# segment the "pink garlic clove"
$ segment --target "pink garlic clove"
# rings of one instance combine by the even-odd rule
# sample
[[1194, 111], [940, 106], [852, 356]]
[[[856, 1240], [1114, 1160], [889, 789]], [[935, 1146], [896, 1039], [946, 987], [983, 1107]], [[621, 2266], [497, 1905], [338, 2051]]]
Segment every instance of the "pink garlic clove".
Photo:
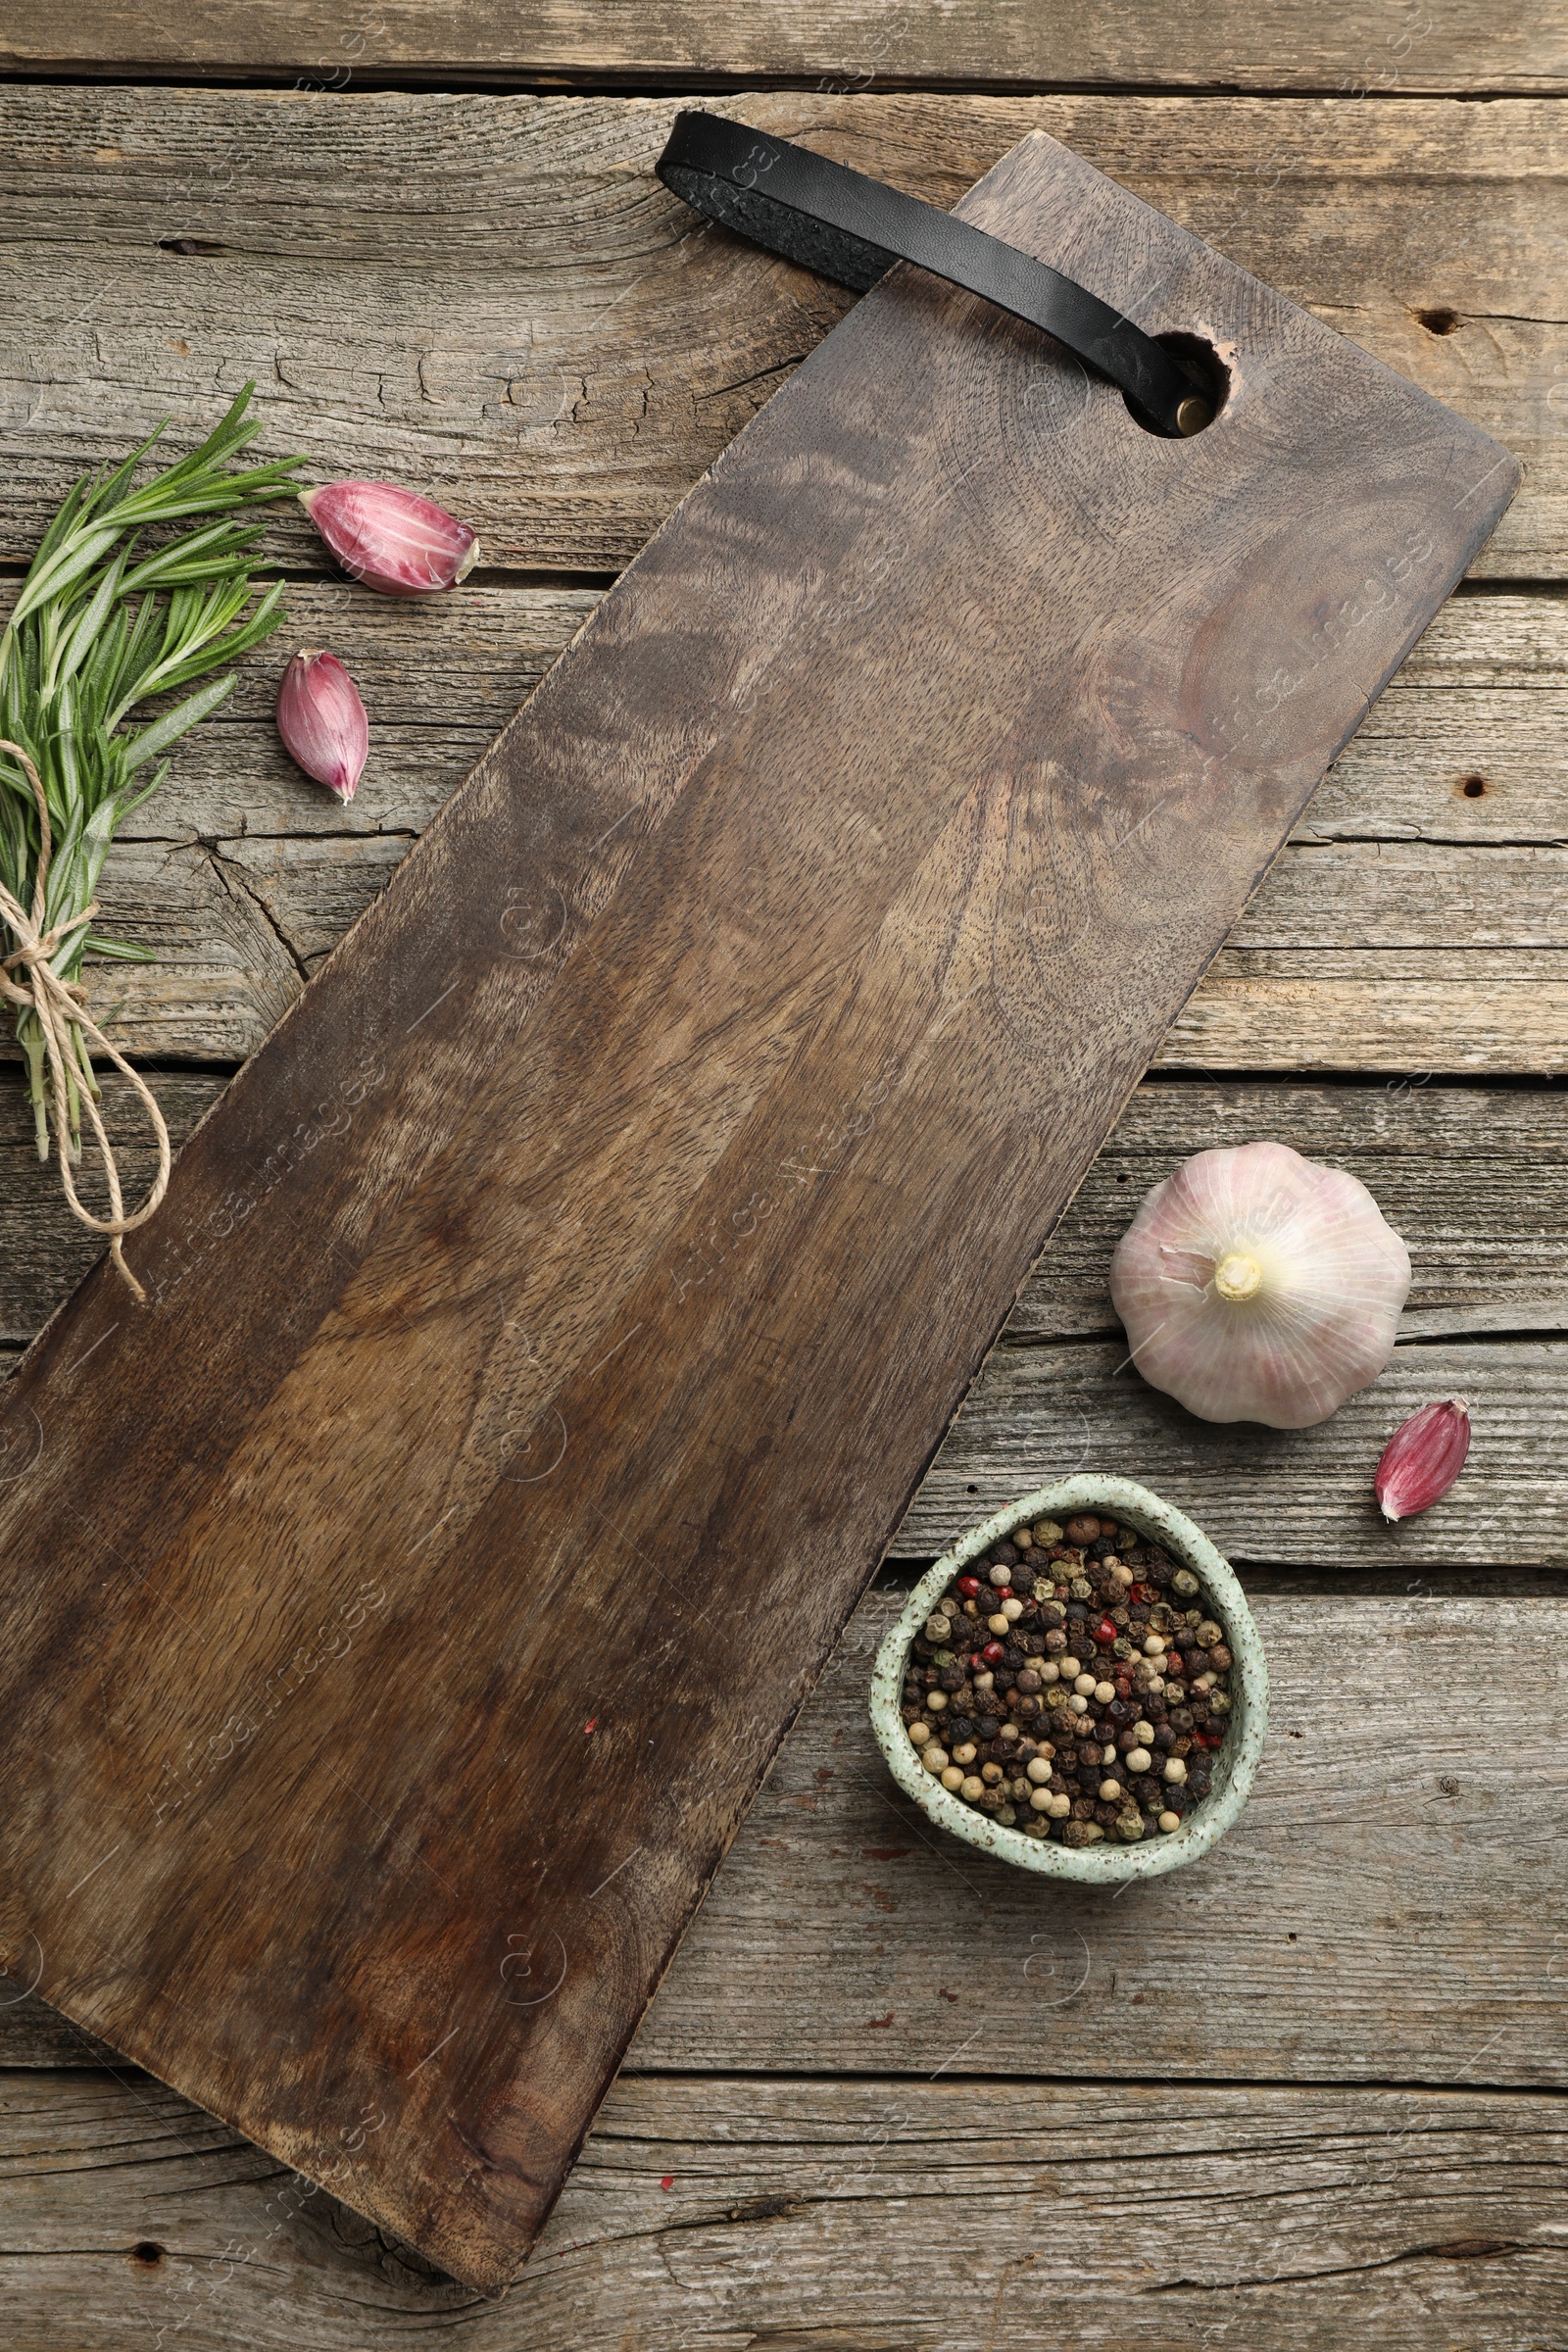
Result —
[[1374, 1478], [1374, 1492], [1387, 1521], [1396, 1522], [1425, 1510], [1442, 1497], [1457, 1479], [1469, 1450], [1471, 1429], [1466, 1401], [1452, 1396], [1428, 1405], [1409, 1417], [1394, 1434], [1384, 1451]]
[[288, 664], [278, 694], [275, 719], [285, 750], [305, 773], [346, 802], [351, 801], [368, 759], [368, 725], [365, 707], [351, 677], [335, 657], [321, 650], [304, 648]]
[[480, 545], [472, 529], [432, 501], [393, 484], [347, 479], [302, 492], [300, 500], [333, 556], [350, 575], [383, 593], [402, 597], [446, 591], [466, 576], [478, 559]]
[[1198, 1153], [1147, 1196], [1112, 1257], [1111, 1294], [1140, 1374], [1201, 1418], [1216, 1422], [1250, 1420], [1284, 1429], [1314, 1425], [1377, 1377], [1391, 1354], [1410, 1276], [1408, 1254], [1362, 1183], [1347, 1172], [1310, 1162], [1286, 1146], [1262, 1142]]

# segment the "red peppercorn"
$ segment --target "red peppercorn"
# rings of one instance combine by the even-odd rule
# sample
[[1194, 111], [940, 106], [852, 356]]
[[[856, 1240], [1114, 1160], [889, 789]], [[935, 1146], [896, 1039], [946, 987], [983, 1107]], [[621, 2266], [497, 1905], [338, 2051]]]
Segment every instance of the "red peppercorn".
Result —
[[987, 1664], [992, 1666], [1001, 1661], [1004, 1655], [1004, 1644], [999, 1641], [993, 1641], [984, 1646], [980, 1654]]
[[982, 1588], [979, 1580], [971, 1575], [958, 1578], [956, 1589], [965, 1597], [977, 1597]]
[[1101, 1646], [1110, 1647], [1116, 1639], [1117, 1630], [1108, 1618], [1102, 1618], [1094, 1628], [1095, 1640]]
[[1130, 1598], [1145, 1604], [1152, 1604], [1157, 1597], [1156, 1589], [1140, 1582], [1130, 1588]]

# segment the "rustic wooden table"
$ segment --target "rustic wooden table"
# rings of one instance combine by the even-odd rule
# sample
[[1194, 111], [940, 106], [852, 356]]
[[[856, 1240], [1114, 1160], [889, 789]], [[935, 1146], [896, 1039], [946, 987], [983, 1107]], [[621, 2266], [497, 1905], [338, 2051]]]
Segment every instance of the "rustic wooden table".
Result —
[[[695, 222], [650, 176], [679, 92], [723, 92], [725, 108], [946, 204], [1029, 127], [1044, 126], [1498, 436], [1526, 460], [1526, 485], [1495, 540], [1367, 721], [1169, 1039], [1050, 1250], [681, 1950], [530, 2266], [503, 2303], [467, 2294], [0, 1979], [0, 2335], [20, 2352], [285, 2346], [359, 2352], [437, 2330], [481, 2352], [610, 2344], [656, 2352], [955, 2352], [966, 2346], [1529, 2349], [1564, 2346], [1563, 1601], [1567, 1168], [1563, 877], [1568, 836], [1568, 337], [1562, 301], [1565, 41], [1546, 10], [1380, 0], [1177, 12], [1115, 2], [951, 12], [926, 0], [502, 9], [494, 0], [221, 0], [181, 12], [5, 2], [0, 425], [9, 490], [0, 559], [14, 574], [71, 477], [172, 412], [209, 420], [254, 375], [272, 450], [304, 449], [316, 478], [365, 472], [426, 485], [480, 527], [486, 568], [449, 602], [412, 613], [331, 581], [304, 522], [279, 524], [294, 641], [330, 644], [359, 676], [375, 719], [371, 768], [348, 810], [302, 783], [270, 731], [274, 653], [190, 745], [109, 869], [108, 917], [160, 960], [103, 970], [97, 987], [182, 1133], [203, 1113], [659, 519], [848, 305], [848, 296]], [[863, 1714], [869, 1652], [915, 1561], [995, 1503], [1082, 1464], [1137, 1474], [1190, 1509], [1235, 1558], [1257, 1606], [1277, 1693], [1269, 1750], [1244, 1822], [1203, 1866], [1109, 1899], [1047, 1888], [931, 1837], [880, 1768]], [[1191, 1150], [1262, 1135], [1356, 1169], [1410, 1244], [1416, 1284], [1391, 1370], [1323, 1428], [1291, 1436], [1199, 1426], [1127, 1371], [1105, 1290], [1109, 1247], [1142, 1191]], [[91, 1258], [33, 1159], [11, 1065], [0, 1076], [0, 1352], [13, 1361]], [[1473, 1402], [1472, 1467], [1441, 1512], [1391, 1533], [1368, 1510], [1367, 1476], [1386, 1431], [1417, 1402], [1459, 1390]]]

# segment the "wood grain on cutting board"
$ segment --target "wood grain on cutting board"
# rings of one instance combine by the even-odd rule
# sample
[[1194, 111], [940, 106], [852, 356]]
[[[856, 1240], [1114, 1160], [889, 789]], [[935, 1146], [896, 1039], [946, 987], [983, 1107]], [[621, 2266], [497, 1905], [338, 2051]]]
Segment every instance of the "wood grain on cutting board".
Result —
[[1494, 443], [1039, 135], [1004, 159], [963, 210], [1134, 308], [1145, 322], [1206, 332], [1235, 370], [1225, 413], [1195, 442], [1160, 442], [1033, 332], [902, 270], [840, 325], [676, 512], [186, 1149], [164, 1211], [128, 1251], [154, 1301], [140, 1313], [100, 1270], [16, 1376], [0, 1427], [0, 1760], [15, 1800], [3, 1834], [3, 1956], [75, 2019], [472, 2283], [501, 2285], [535, 2233], [683, 1926], [1040, 1246], [1133, 1085], [1330, 760], [1506, 504], [1517, 468]]

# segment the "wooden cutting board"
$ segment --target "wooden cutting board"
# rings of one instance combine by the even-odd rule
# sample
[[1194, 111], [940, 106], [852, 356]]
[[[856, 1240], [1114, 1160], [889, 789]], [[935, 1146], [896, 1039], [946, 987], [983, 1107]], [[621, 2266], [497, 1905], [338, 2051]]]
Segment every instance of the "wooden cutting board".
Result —
[[161, 1216], [128, 1250], [154, 1302], [139, 1312], [102, 1267], [33, 1348], [0, 1421], [0, 1957], [21, 1983], [469, 2282], [500, 2286], [536, 2233], [672, 1948], [1029, 1267], [1127, 1095], [1338, 750], [1495, 522], [1518, 477], [1506, 452], [1040, 134], [973, 190], [963, 211], [1157, 324], [1205, 335], [1233, 371], [1225, 412], [1195, 441], [1158, 440], [1037, 333], [901, 268], [804, 365], [660, 532], [185, 1151]]

